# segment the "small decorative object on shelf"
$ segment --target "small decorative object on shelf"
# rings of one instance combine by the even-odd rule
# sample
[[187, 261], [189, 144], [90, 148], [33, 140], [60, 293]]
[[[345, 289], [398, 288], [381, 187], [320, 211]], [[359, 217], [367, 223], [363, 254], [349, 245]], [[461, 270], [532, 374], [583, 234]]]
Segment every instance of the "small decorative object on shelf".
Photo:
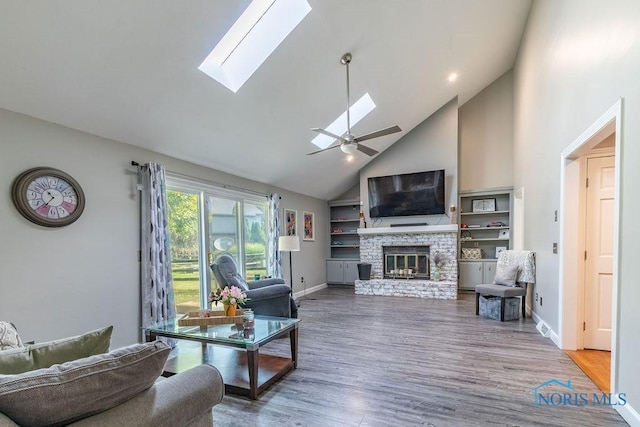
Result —
[[472, 212], [492, 212], [496, 211], [496, 198], [487, 198], [485, 199], [476, 199], [472, 201]]

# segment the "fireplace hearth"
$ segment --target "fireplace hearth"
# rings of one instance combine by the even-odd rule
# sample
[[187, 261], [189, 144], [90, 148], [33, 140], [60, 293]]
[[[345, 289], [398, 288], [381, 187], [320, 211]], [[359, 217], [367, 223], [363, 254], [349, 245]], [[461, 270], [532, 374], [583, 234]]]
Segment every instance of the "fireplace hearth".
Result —
[[383, 251], [384, 267], [383, 278], [394, 279], [417, 279], [430, 280], [430, 264], [429, 260], [430, 252], [430, 246], [426, 245], [418, 245], [416, 246], [382, 246]]

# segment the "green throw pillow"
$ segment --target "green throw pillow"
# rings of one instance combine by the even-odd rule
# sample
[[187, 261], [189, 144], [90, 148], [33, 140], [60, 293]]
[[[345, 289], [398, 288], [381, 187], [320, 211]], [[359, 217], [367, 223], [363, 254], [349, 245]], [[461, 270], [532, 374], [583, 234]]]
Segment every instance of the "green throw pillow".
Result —
[[43, 368], [47, 368], [53, 365], [108, 352], [113, 326], [109, 326], [102, 329], [95, 330], [81, 335], [58, 340], [35, 344], [16, 349], [0, 351], [0, 374], [17, 374]]

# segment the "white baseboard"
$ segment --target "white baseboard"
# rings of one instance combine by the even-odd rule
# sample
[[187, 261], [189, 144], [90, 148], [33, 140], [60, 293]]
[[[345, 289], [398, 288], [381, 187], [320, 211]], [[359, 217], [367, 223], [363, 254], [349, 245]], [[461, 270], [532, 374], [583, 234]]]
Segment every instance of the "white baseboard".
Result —
[[323, 283], [310, 288], [308, 288], [305, 290], [300, 291], [293, 294], [294, 299], [300, 298], [309, 294], [319, 291], [328, 287], [327, 283]]
[[[553, 329], [549, 329], [549, 337], [554, 343], [558, 348], [562, 349], [559, 336], [557, 334]], [[538, 314], [532, 311], [531, 315], [536, 324], [543, 320]], [[548, 325], [547, 321], [545, 323]]]
[[635, 427], [640, 427], [640, 414], [632, 407], [628, 403], [623, 406], [616, 406], [614, 407], [616, 410], [630, 426]]

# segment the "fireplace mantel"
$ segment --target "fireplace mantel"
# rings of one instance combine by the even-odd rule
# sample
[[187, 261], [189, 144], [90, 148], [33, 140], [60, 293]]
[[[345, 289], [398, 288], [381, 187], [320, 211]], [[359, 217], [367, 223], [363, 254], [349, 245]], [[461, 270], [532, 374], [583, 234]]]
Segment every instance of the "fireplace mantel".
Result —
[[394, 234], [413, 234], [436, 233], [444, 233], [448, 232], [457, 233], [458, 228], [456, 224], [448, 224], [444, 225], [411, 226], [401, 227], [403, 226], [393, 227], [365, 228], [358, 228], [356, 232], [360, 235], [371, 235]]

